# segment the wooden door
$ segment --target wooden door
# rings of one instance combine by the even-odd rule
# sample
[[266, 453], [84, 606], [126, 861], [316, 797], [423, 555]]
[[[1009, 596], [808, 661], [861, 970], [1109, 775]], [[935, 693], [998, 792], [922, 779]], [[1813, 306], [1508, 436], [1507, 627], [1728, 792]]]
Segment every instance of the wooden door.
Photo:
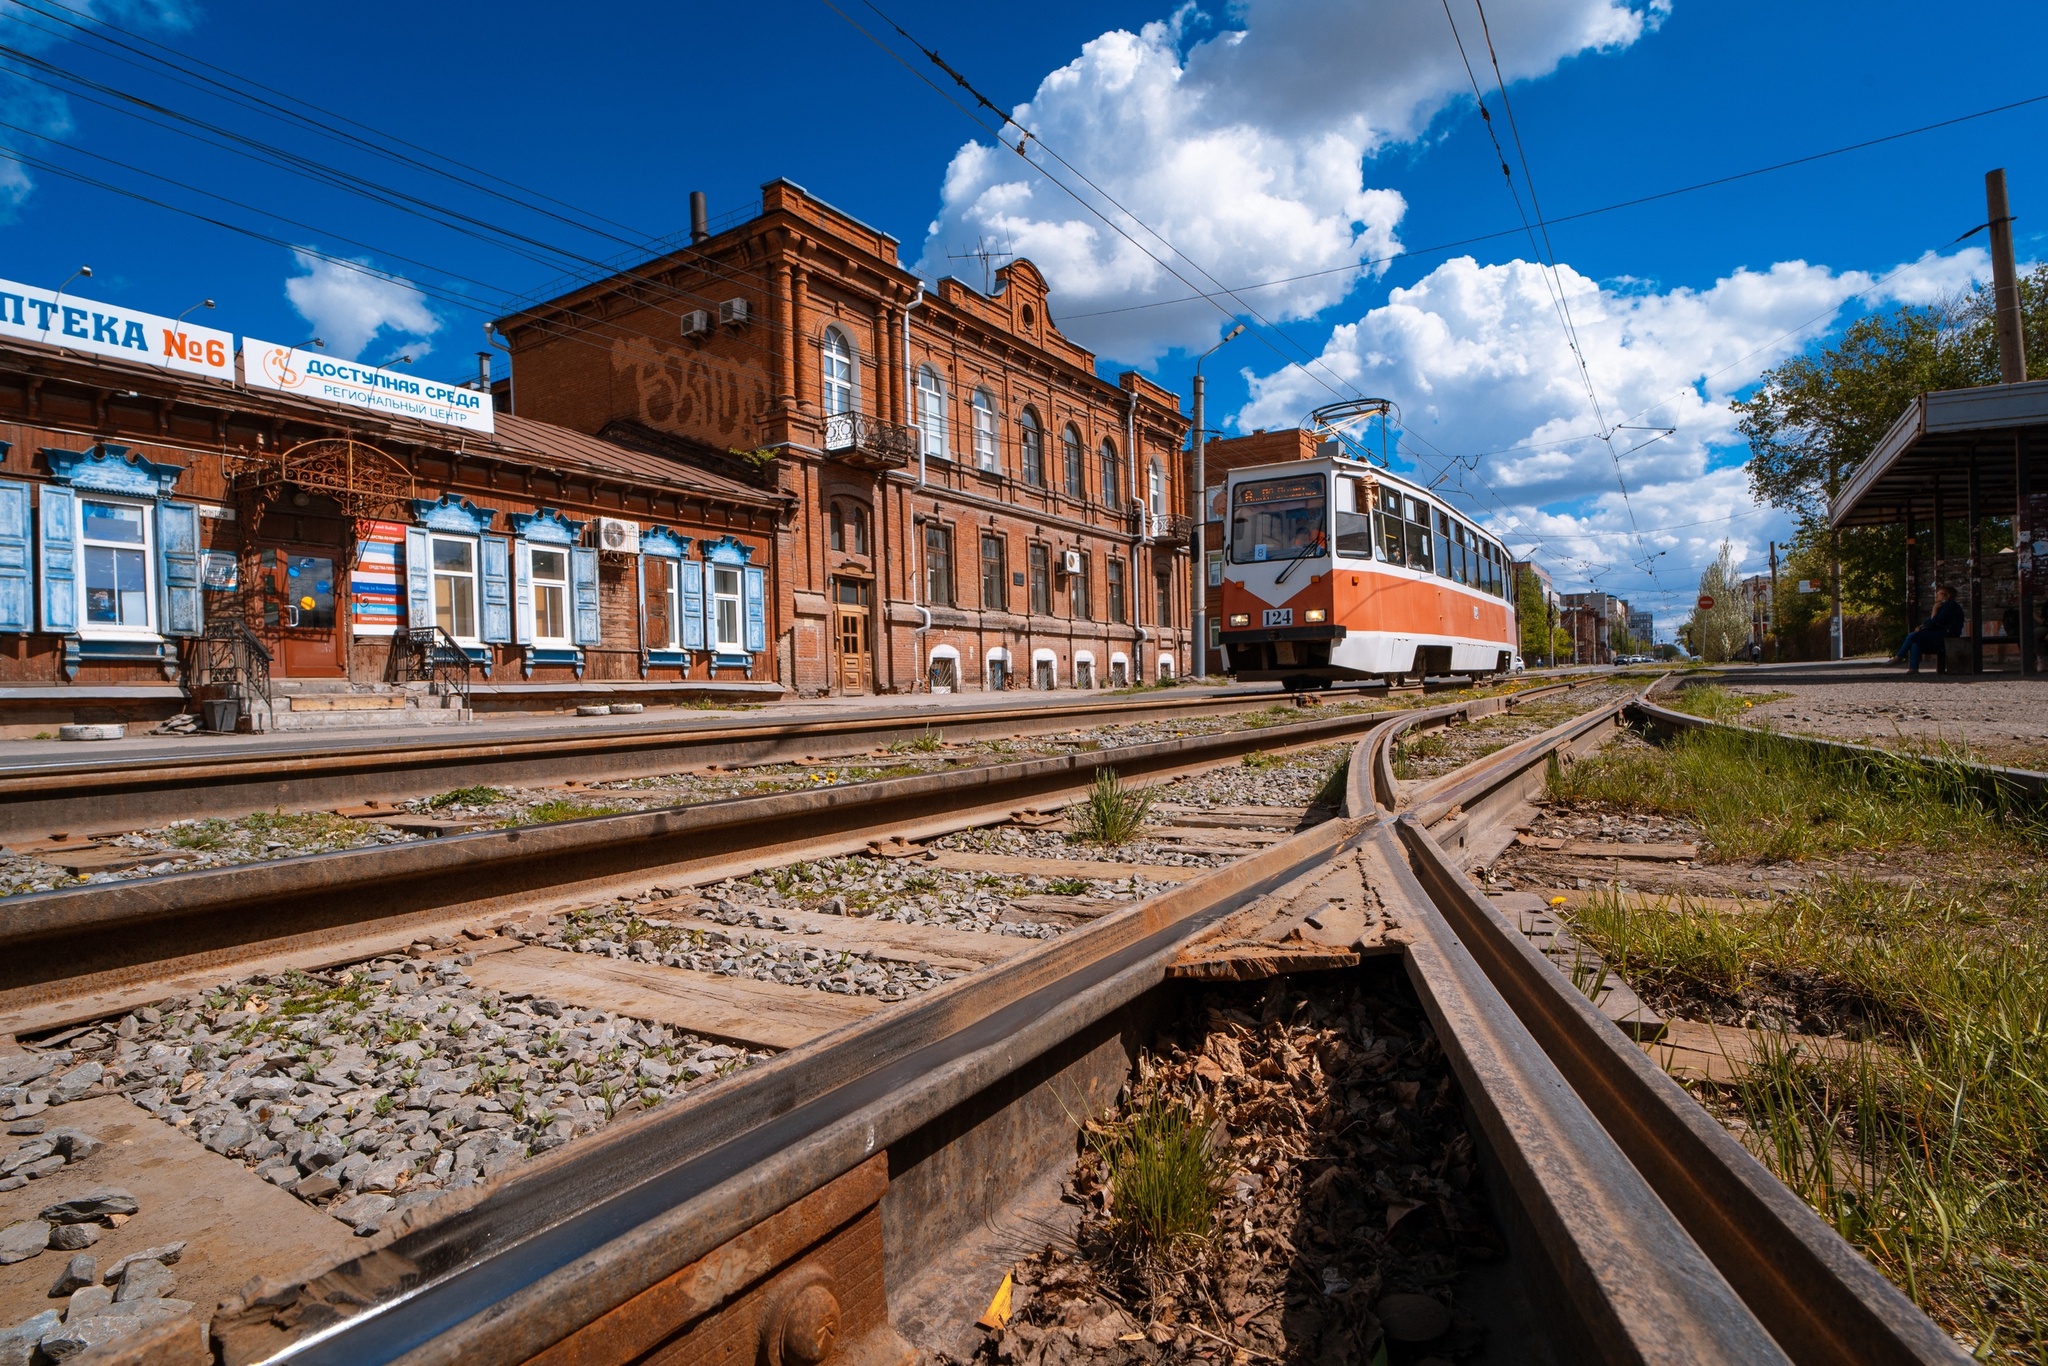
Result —
[[867, 608], [842, 606], [838, 610], [838, 629], [839, 679], [842, 690], [850, 692], [869, 691], [872, 674], [872, 654], [870, 640], [870, 624]]
[[262, 555], [260, 573], [264, 581], [266, 633], [274, 637], [279, 676], [291, 678], [331, 678], [345, 676], [341, 575], [345, 567], [334, 548], [276, 547]]

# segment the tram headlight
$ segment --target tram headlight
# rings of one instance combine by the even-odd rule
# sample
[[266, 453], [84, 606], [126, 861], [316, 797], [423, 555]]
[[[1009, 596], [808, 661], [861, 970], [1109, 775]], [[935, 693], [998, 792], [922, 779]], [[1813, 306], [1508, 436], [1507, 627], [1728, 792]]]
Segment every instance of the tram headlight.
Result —
[[1327, 613], [1325, 609], [1316, 608], [1305, 610], [1305, 622], [1312, 624], [1318, 624], [1327, 621]]
[[1232, 613], [1228, 619], [1228, 623], [1232, 628], [1250, 626], [1250, 617], [1248, 613]]

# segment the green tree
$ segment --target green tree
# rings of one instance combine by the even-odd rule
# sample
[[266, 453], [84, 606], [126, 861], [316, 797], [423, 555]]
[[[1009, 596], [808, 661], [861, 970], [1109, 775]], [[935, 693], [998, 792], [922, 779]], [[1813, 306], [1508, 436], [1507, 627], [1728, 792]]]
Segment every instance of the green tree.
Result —
[[1680, 630], [1680, 637], [1696, 655], [1710, 662], [1723, 662], [1737, 655], [1749, 643], [1751, 632], [1751, 604], [1741, 589], [1731, 542], [1724, 541], [1719, 555], [1701, 576], [1698, 593], [1702, 599], [1712, 598], [1712, 606], [1703, 610], [1696, 606], [1689, 620]]
[[1553, 634], [1540, 580], [1526, 567], [1516, 566], [1516, 605], [1521, 643], [1520, 650], [1525, 663], [1532, 666], [1540, 662], [1548, 663], [1554, 659], [1554, 642], [1546, 643], [1546, 637]]
[[[1858, 319], [1835, 346], [1822, 346], [1767, 370], [1753, 395], [1733, 404], [1751, 453], [1746, 467], [1755, 497], [1793, 514], [1799, 531], [1790, 556], [1812, 567], [1808, 577], [1830, 580], [1829, 560], [1839, 558], [1844, 609], [1903, 614], [1904, 531], [1899, 527], [1852, 529], [1834, 536], [1827, 527], [1828, 505], [1915, 396], [1929, 390], [1972, 387], [1998, 382], [1992, 294], [1988, 286], [1952, 299]], [[2020, 290], [2028, 355], [2048, 361], [2048, 264], [2021, 277]]]

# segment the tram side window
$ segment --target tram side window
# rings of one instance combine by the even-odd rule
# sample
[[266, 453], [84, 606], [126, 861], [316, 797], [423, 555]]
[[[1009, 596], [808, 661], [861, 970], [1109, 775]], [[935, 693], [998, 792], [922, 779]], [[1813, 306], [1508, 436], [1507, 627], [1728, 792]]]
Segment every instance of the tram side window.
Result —
[[1361, 480], [1340, 477], [1336, 487], [1335, 546], [1338, 556], [1373, 558], [1374, 548], [1370, 499]]
[[1405, 535], [1408, 567], [1427, 573], [1432, 571], [1431, 506], [1425, 502], [1404, 495]]
[[1456, 526], [1455, 547], [1455, 578], [1462, 584], [1471, 585], [1475, 583], [1468, 530], [1460, 523]]
[[1401, 512], [1401, 496], [1395, 489], [1383, 488], [1380, 495], [1379, 510], [1376, 515], [1379, 532], [1377, 544], [1377, 558], [1398, 565], [1405, 563], [1404, 540]]
[[1435, 543], [1436, 571], [1440, 577], [1449, 578], [1453, 576], [1453, 542], [1452, 533], [1457, 525], [1447, 512], [1439, 510], [1435, 514], [1436, 528]]

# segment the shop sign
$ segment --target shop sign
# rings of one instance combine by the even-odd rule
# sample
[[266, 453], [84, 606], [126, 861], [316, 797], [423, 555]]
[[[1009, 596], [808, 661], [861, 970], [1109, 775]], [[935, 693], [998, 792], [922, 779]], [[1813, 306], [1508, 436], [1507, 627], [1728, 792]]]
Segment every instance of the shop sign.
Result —
[[232, 334], [168, 318], [0, 279], [0, 336], [61, 347], [73, 351], [154, 365], [178, 371], [232, 381], [234, 377], [234, 350]]
[[247, 386], [354, 407], [385, 416], [406, 417], [486, 434], [494, 432], [494, 411], [489, 393], [385, 369], [329, 358], [318, 353], [246, 338], [243, 344], [243, 381]]

